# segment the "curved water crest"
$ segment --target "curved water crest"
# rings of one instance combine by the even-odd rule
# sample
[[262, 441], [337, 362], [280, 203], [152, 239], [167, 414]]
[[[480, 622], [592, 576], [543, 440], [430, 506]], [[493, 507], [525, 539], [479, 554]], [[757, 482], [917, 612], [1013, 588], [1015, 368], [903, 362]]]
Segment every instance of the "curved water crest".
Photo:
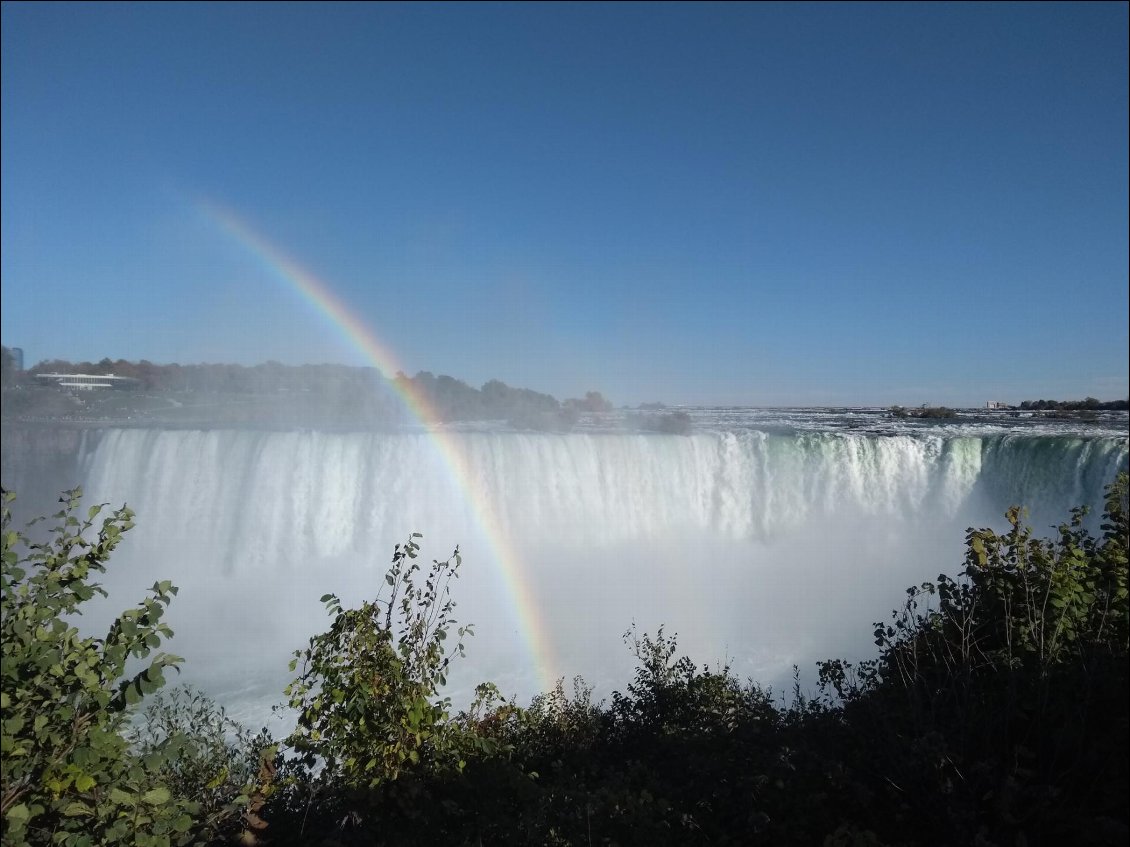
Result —
[[[456, 593], [460, 621], [475, 621], [477, 634], [454, 694], [490, 677], [507, 692], [527, 697], [541, 688], [546, 664], [562, 675], [582, 674], [607, 690], [627, 677], [631, 658], [618, 639], [630, 623], [679, 631], [687, 652], [704, 661], [730, 661], [739, 673], [781, 685], [794, 663], [870, 650], [868, 624], [894, 606], [906, 585], [958, 568], [965, 526], [1000, 525], [1008, 504], [1024, 503], [1037, 527], [1060, 521], [1072, 504], [1100, 504], [1103, 485], [1128, 464], [1126, 438], [1004, 434], [976, 436], [922, 432], [897, 435], [731, 428], [682, 436], [615, 432], [545, 433], [482, 431], [448, 433], [448, 446], [458, 451], [471, 484], [457, 484], [426, 433], [344, 433], [116, 429], [90, 435], [82, 461], [82, 478], [89, 497], [135, 506], [139, 522], [107, 578], [113, 596], [170, 577], [182, 588], [169, 617], [190, 678], [251, 716], [264, 715], [285, 682], [286, 656], [324, 623], [318, 596], [333, 590], [349, 603], [374, 595], [392, 546], [411, 530], [423, 531], [425, 555], [443, 558], [459, 543], [468, 564]], [[483, 538], [482, 514], [503, 530], [520, 568], [516, 577], [491, 560], [498, 539]], [[534, 617], [547, 643], [531, 648], [519, 613]], [[513, 609], [514, 596], [526, 596], [531, 608]], [[505, 582], [523, 579], [522, 594]]]

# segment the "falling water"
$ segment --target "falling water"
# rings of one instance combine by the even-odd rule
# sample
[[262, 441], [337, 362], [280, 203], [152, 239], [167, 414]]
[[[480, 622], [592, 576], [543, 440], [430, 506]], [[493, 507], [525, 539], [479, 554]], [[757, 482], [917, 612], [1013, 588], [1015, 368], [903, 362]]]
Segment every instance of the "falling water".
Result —
[[[907, 585], [958, 569], [965, 526], [999, 524], [1006, 506], [1023, 502], [1037, 528], [1061, 521], [1075, 503], [1101, 504], [1102, 488], [1127, 461], [1126, 438], [1035, 434], [872, 434], [797, 430], [774, 434], [750, 428], [722, 428], [686, 436], [606, 432], [559, 434], [489, 431], [448, 434], [470, 472], [470, 486], [458, 484], [427, 433], [345, 433], [114, 429], [90, 434], [78, 463], [88, 499], [132, 505], [139, 517], [104, 579], [112, 600], [84, 617], [96, 629], [158, 579], [172, 579], [181, 590], [170, 611], [174, 651], [187, 657], [184, 678], [202, 685], [250, 720], [258, 721], [281, 696], [289, 654], [325, 624], [318, 597], [331, 591], [354, 603], [377, 593], [393, 544], [419, 530], [427, 558], [444, 558], [459, 543], [466, 563], [455, 591], [460, 621], [474, 621], [477, 633], [452, 688], [457, 700], [477, 681], [493, 678], [505, 692], [527, 698], [538, 690], [537, 662], [550, 662], [561, 675], [582, 674], [603, 693], [626, 684], [632, 661], [619, 636], [634, 622], [642, 629], [679, 631], [681, 646], [700, 662], [729, 662], [739, 674], [780, 686], [792, 666], [835, 655], [866, 655], [872, 621], [886, 616]], [[552, 655], [531, 654], [496, 561], [501, 548], [512, 549]], [[486, 536], [483, 525], [502, 527], [503, 538]]]

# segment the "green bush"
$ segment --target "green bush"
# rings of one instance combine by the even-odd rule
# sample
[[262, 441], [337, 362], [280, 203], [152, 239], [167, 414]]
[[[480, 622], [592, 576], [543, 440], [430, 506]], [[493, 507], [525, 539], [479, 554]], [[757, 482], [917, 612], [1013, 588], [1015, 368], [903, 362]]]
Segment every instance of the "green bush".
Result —
[[452, 717], [450, 699], [440, 696], [452, 659], [465, 655], [462, 637], [473, 634], [469, 625], [456, 628], [458, 642], [449, 649], [447, 641], [455, 622], [449, 582], [457, 577], [461, 561], [458, 548], [447, 562], [435, 560], [425, 572], [418, 561], [417, 533], [403, 545], [397, 545], [381, 594], [355, 609], [344, 609], [335, 594], [322, 596], [332, 623], [328, 631], [310, 639], [307, 649], [296, 652], [290, 668], [299, 674], [287, 688], [288, 704], [298, 715], [297, 726], [284, 745], [296, 755], [285, 764], [287, 791], [274, 808], [304, 809], [304, 818], [313, 804], [322, 815], [341, 816], [338, 825], [357, 827], [365, 822], [386, 789], [406, 772], [439, 775], [462, 771], [472, 750], [483, 751], [492, 745]]
[[990, 529], [969, 530], [964, 568], [957, 580], [941, 574], [936, 581], [909, 589], [906, 603], [888, 622], [874, 625], [879, 658], [855, 665], [835, 660], [821, 665], [821, 683], [844, 704], [842, 713], [858, 739], [866, 739], [867, 750], [855, 749], [850, 756], [882, 774], [884, 782], [865, 780], [892, 821], [900, 818], [908, 829], [925, 826], [959, 841], [980, 837], [995, 842], [1095, 843], [1088, 834], [1108, 830], [1126, 835], [1128, 602], [1127, 597], [1127, 477], [1123, 473], [1108, 489], [1102, 535], [1096, 538], [1083, 528], [1084, 510], [1077, 508], [1052, 540], [1034, 538], [1019, 509], [1008, 510], [1009, 531], [999, 534]]
[[[160, 618], [177, 589], [168, 582], [155, 583], [143, 603], [120, 614], [103, 638], [84, 637], [71, 623], [85, 602], [106, 592], [93, 580], [134, 520], [132, 512], [123, 506], [95, 525], [102, 506], [91, 507], [84, 520], [76, 516], [82, 492], [75, 490], [63, 495], [64, 507], [45, 541], [34, 542], [11, 528], [10, 493], [3, 493], [3, 558], [0, 639], [3, 660], [0, 674], [2, 778], [1, 778], [4, 844], [125, 844], [150, 845], [186, 844], [192, 840], [194, 805], [176, 797], [160, 778], [162, 759], [160, 755], [133, 755], [124, 734], [134, 705], [164, 684], [164, 671], [182, 661], [177, 656], [155, 651], [173, 634]], [[136, 674], [126, 672], [137, 659], [148, 660]]]
[[260, 793], [258, 809], [274, 787], [269, 777], [274, 771], [277, 748], [265, 729], [256, 734], [228, 716], [224, 708], [201, 692], [188, 685], [156, 694], [126, 733], [135, 755], [159, 762], [158, 776], [176, 797], [192, 798], [194, 807], [194, 835], [198, 842], [215, 843], [244, 837], [243, 843], [254, 843], [256, 833], [266, 829], [266, 823], [248, 811]]

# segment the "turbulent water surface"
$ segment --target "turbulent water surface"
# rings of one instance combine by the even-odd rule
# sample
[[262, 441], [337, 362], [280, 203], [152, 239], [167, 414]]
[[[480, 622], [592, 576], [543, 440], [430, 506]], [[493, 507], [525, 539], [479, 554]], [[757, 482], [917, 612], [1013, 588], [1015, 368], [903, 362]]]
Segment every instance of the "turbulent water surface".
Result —
[[[204, 686], [251, 722], [261, 722], [280, 698], [289, 654], [325, 623], [318, 597], [331, 591], [354, 603], [377, 592], [394, 543], [419, 530], [427, 558], [444, 558], [459, 543], [466, 563], [455, 589], [459, 618], [477, 628], [451, 692], [460, 701], [475, 682], [488, 678], [525, 700], [550, 676], [582, 674], [604, 694], [627, 683], [633, 662], [620, 637], [629, 626], [678, 632], [681, 646], [700, 662], [729, 662], [738, 673], [781, 687], [795, 662], [807, 668], [818, 658], [868, 653], [871, 622], [886, 616], [908, 585], [959, 568], [965, 527], [1001, 524], [1001, 514], [1012, 503], [1025, 504], [1038, 528], [1057, 523], [1076, 504], [1099, 505], [1104, 485], [1127, 464], [1126, 413], [1088, 424], [983, 415], [955, 424], [894, 420], [874, 410], [691, 410], [693, 429], [687, 436], [626, 431], [615, 415], [568, 434], [526, 432], [480, 426], [444, 434], [467, 470], [466, 480], [454, 475], [430, 432], [360, 433], [114, 429], [87, 431], [74, 470], [92, 499], [132, 505], [139, 517], [105, 579], [112, 601], [84, 617], [89, 627], [101, 625], [157, 579], [170, 578], [182, 588], [169, 614], [176, 637], [171, 647], [186, 658], [184, 678]], [[514, 579], [523, 583], [528, 608], [515, 607]]]

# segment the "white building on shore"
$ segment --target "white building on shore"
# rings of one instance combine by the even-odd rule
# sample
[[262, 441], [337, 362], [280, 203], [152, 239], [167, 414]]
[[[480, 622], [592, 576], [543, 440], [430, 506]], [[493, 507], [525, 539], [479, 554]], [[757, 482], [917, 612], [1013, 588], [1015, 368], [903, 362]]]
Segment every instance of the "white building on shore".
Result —
[[36, 379], [43, 384], [80, 390], [115, 389], [129, 389], [139, 387], [140, 381], [131, 377], [117, 376], [113, 374], [72, 374], [45, 373], [36, 375]]

